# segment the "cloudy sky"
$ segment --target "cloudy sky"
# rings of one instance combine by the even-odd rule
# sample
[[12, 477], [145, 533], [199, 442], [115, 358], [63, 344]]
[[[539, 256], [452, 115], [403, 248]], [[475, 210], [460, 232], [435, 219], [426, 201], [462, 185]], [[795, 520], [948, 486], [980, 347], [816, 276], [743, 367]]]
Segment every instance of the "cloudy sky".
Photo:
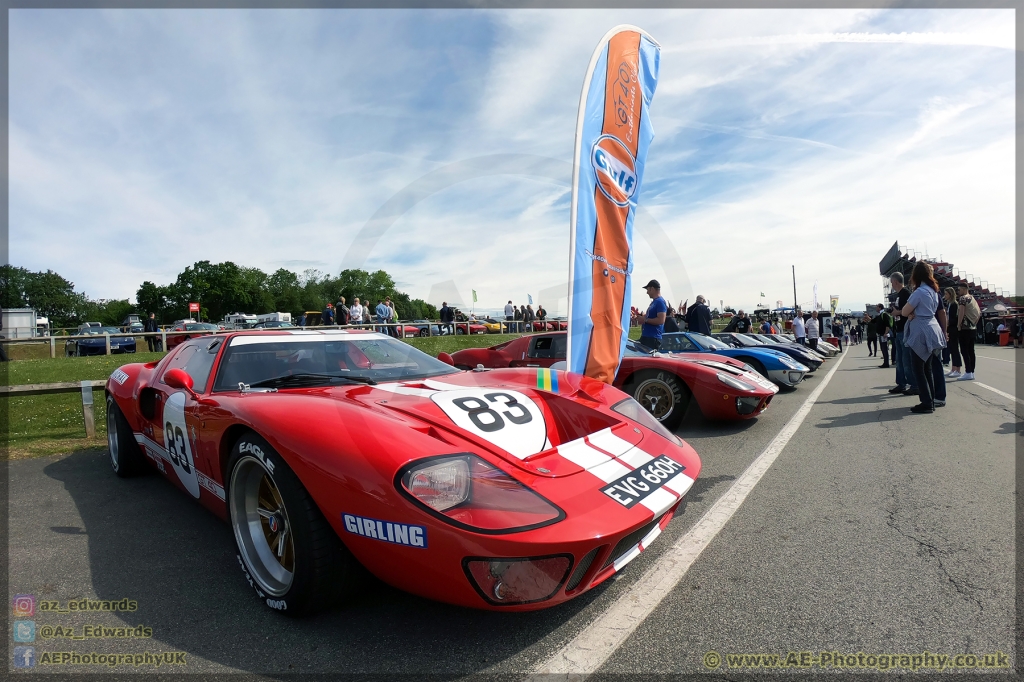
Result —
[[[456, 289], [467, 303], [474, 288], [484, 309], [525, 299], [564, 286], [568, 275], [569, 182], [578, 101], [584, 73], [596, 43], [611, 26], [630, 22], [648, 30], [662, 45], [661, 74], [650, 114], [655, 130], [640, 199], [634, 280], [660, 279], [671, 302], [703, 294], [713, 302], [749, 308], [760, 300], [793, 302], [790, 266], [795, 265], [799, 302], [809, 305], [815, 281], [823, 304], [835, 293], [843, 310], [881, 299], [877, 262], [895, 240], [944, 259], [1008, 290], [1014, 283], [1014, 10], [675, 10], [671, 11], [515, 10], [10, 10], [10, 260], [18, 266], [57, 270], [93, 298], [132, 298], [142, 280], [168, 284], [186, 266], [203, 259], [274, 269], [338, 271], [344, 265], [387, 269], [414, 298]], [[380, 238], [355, 240], [368, 223]], [[669, 257], [666, 238], [683, 263]]]

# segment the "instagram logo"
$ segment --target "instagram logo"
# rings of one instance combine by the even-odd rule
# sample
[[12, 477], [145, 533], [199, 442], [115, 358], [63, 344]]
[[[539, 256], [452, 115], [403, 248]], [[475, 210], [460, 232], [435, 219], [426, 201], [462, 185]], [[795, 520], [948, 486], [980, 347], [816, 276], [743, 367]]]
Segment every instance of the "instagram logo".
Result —
[[20, 594], [14, 596], [12, 602], [12, 611], [14, 616], [18, 617], [33, 616], [35, 611], [35, 597], [31, 594]]

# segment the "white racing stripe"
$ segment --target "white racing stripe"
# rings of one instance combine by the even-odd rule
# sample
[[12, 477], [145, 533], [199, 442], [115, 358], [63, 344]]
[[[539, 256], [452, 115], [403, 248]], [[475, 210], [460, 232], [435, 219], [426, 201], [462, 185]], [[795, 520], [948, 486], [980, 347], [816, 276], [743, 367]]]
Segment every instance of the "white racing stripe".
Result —
[[[743, 473], [726, 493], [722, 495], [691, 529], [674, 543], [655, 564], [602, 613], [562, 648], [536, 666], [534, 673], [529, 679], [541, 682], [589, 675], [597, 671], [676, 586], [703, 551], [740, 507], [749, 493], [771, 466], [800, 426], [845, 357], [844, 353], [821, 382], [777, 435]], [[553, 679], [550, 675], [562, 676]]]
[[1017, 402], [1024, 405], [1024, 400], [1017, 398], [1010, 394], [983, 383], [976, 381], [964, 382], [966, 384], [971, 384], [991, 391], [1013, 402]]

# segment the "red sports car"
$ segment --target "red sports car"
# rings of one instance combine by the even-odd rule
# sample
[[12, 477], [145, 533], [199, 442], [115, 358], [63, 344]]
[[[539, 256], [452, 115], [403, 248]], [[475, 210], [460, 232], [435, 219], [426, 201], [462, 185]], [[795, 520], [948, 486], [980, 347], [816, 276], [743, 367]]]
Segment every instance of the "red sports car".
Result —
[[[186, 322], [177, 324], [167, 333], [167, 350], [171, 350], [191, 338], [212, 334], [221, 330], [218, 325], [207, 323], [199, 323]], [[171, 334], [171, 332], [190, 332], [186, 333]]]
[[354, 586], [357, 562], [384, 581], [415, 594], [460, 605], [495, 610], [534, 610], [570, 600], [606, 580], [651, 544], [670, 520], [702, 467], [698, 455], [617, 388], [583, 377], [540, 367], [462, 372], [396, 339], [370, 331], [324, 329], [241, 331], [188, 340], [156, 363], [124, 365], [106, 383], [109, 458], [116, 475], [126, 476], [152, 466], [188, 495], [227, 521], [234, 532], [240, 569], [260, 600], [269, 607], [295, 616], [328, 605]]
[[[749, 366], [727, 357], [695, 354], [652, 354], [647, 348], [628, 340], [625, 354], [613, 384], [631, 395], [666, 427], [673, 431], [682, 420], [691, 400], [695, 399], [703, 415], [711, 419], [745, 419], [754, 417], [763, 412], [779, 389]], [[487, 368], [510, 367], [549, 367], [566, 359], [566, 332], [555, 332], [522, 337], [488, 348], [474, 348], [461, 350], [449, 356], [456, 367], [468, 369], [480, 366]]]
[[456, 334], [460, 335], [471, 334], [485, 334], [489, 332], [486, 326], [473, 320], [472, 322], [461, 322], [453, 323], [456, 330]]

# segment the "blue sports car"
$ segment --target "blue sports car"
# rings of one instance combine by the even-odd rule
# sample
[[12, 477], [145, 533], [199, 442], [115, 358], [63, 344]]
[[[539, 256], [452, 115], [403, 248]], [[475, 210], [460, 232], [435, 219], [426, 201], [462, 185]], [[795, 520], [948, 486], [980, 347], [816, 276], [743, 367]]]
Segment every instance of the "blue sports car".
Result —
[[106, 355], [106, 340], [104, 334], [110, 334], [110, 349], [112, 354], [136, 353], [136, 345], [135, 338], [131, 336], [122, 336], [123, 332], [118, 327], [88, 326], [83, 325], [75, 334], [88, 336], [93, 338], [69, 339], [65, 345], [65, 356]]
[[659, 351], [668, 353], [695, 352], [713, 353], [730, 357], [750, 365], [759, 373], [781, 387], [793, 388], [810, 372], [808, 367], [796, 361], [785, 353], [765, 346], [759, 347], [733, 348], [720, 341], [705, 335], [691, 332], [674, 332], [663, 335]]

